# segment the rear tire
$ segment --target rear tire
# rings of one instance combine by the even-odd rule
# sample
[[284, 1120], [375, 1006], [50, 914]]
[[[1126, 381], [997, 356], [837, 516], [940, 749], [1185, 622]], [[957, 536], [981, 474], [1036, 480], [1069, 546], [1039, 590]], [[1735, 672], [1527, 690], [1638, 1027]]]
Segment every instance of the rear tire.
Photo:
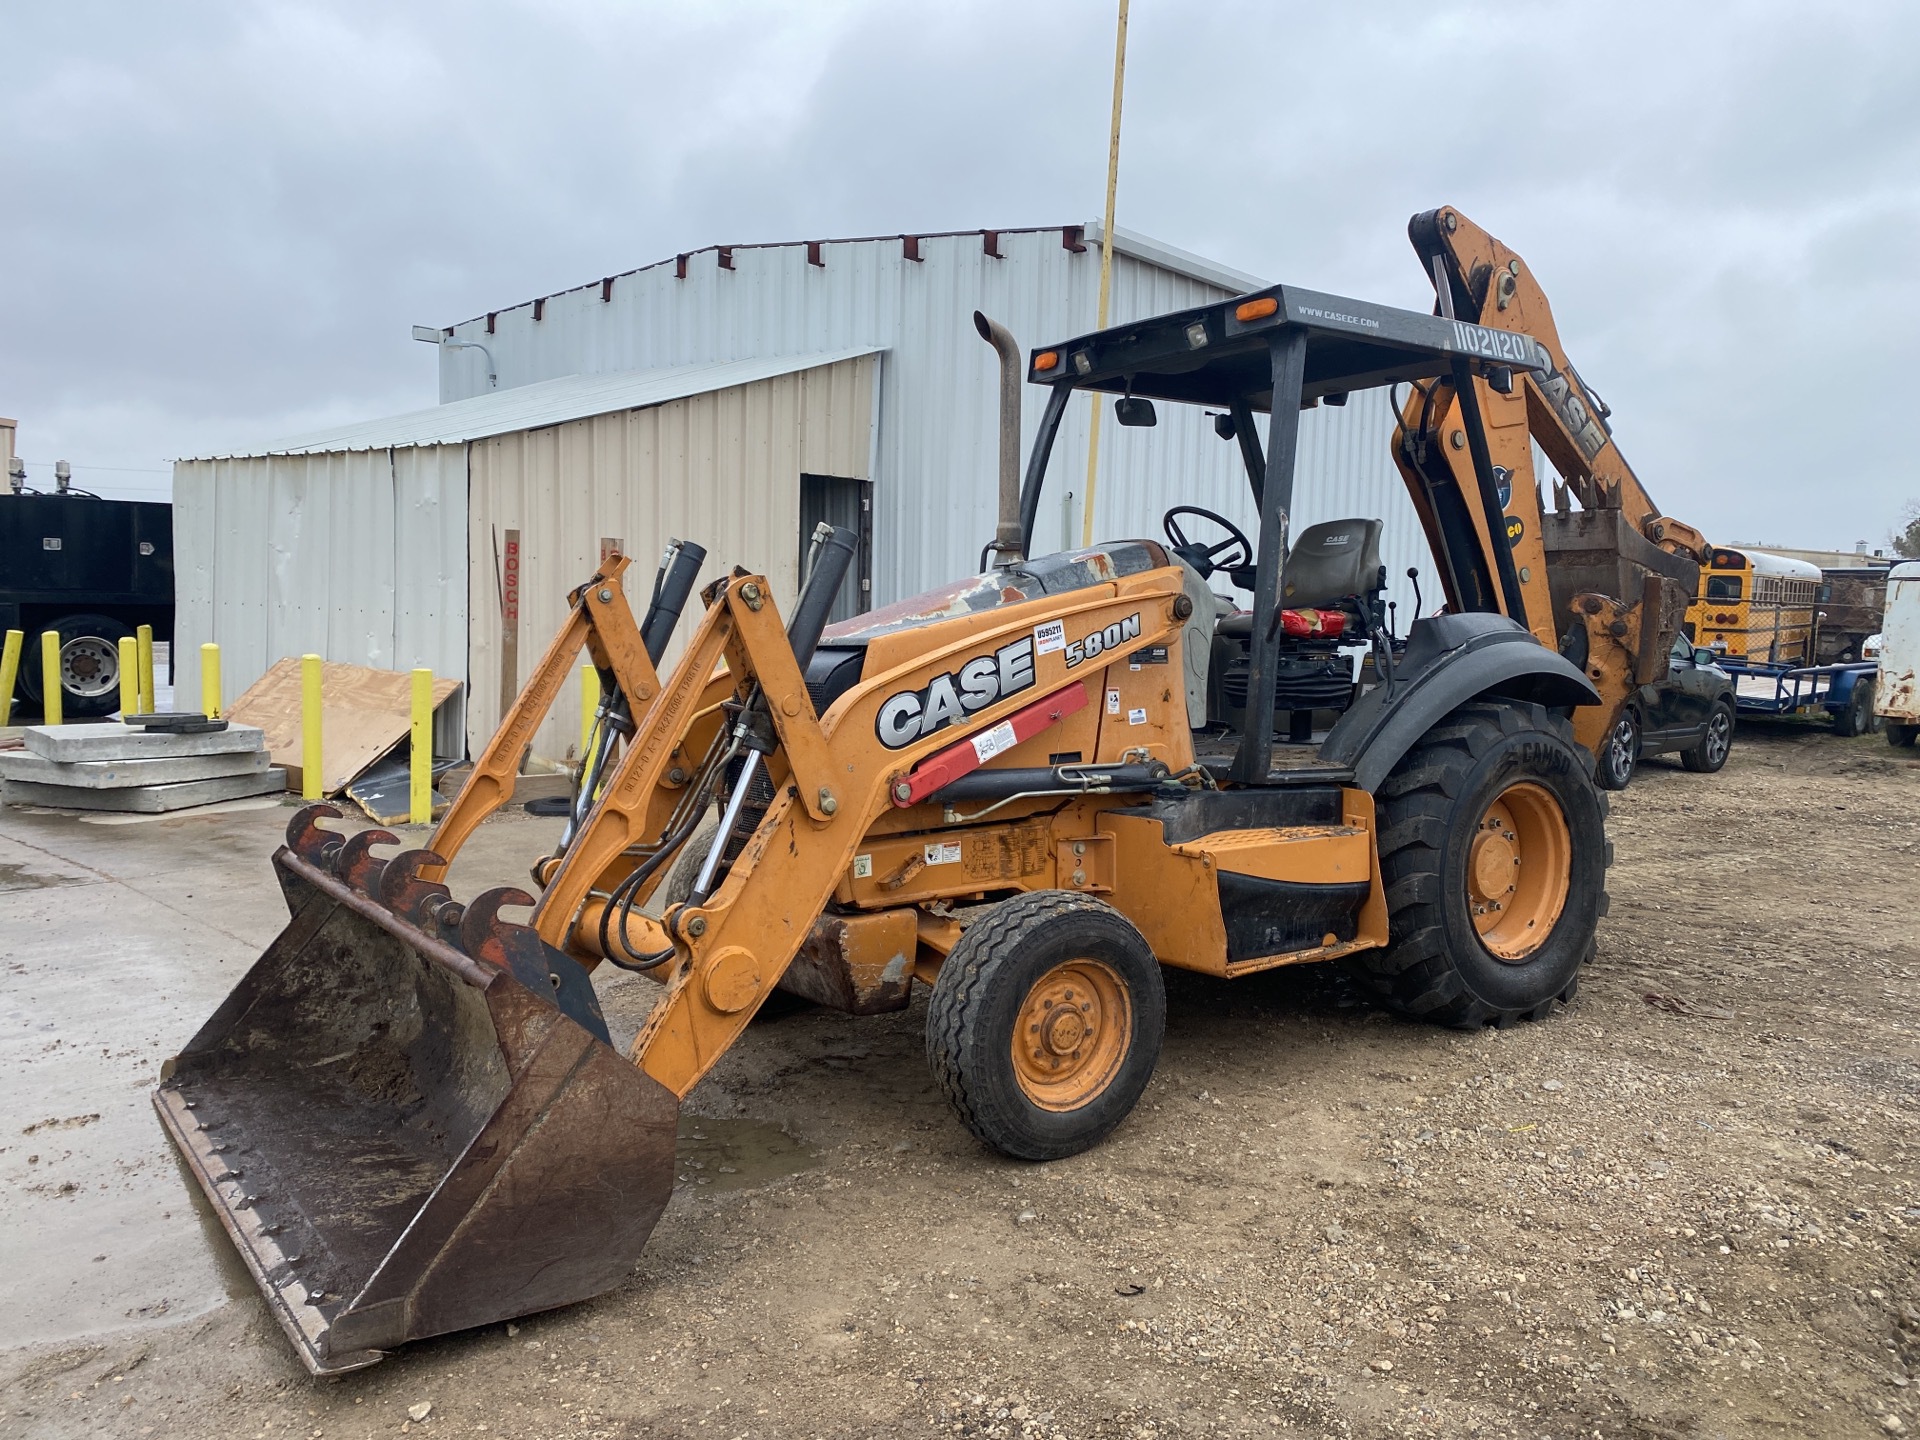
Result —
[[38, 634], [49, 629], [58, 632], [60, 643], [62, 720], [97, 717], [114, 713], [120, 708], [119, 689], [120, 674], [118, 641], [135, 633], [117, 620], [99, 614], [77, 614], [37, 627], [27, 636], [21, 659], [19, 685], [23, 698], [44, 711]]
[[1105, 1137], [1129, 1114], [1152, 1075], [1164, 1030], [1165, 994], [1160, 965], [1138, 930], [1115, 909], [1089, 896], [1047, 890], [1004, 900], [967, 928], [939, 971], [927, 1018], [927, 1050], [933, 1073], [963, 1122], [981, 1141], [1014, 1158], [1049, 1161], [1084, 1151]]
[[1687, 770], [1698, 773], [1718, 773], [1725, 765], [1730, 755], [1735, 725], [1735, 717], [1732, 705], [1723, 700], [1716, 701], [1710, 712], [1705, 732], [1699, 745], [1681, 755], [1682, 764]]
[[[1389, 1007], [1408, 1015], [1463, 1029], [1544, 1017], [1576, 993], [1579, 969], [1594, 953], [1597, 922], [1606, 913], [1605, 870], [1611, 858], [1604, 830], [1606, 799], [1590, 780], [1592, 766], [1566, 720], [1532, 704], [1475, 702], [1454, 711], [1401, 760], [1379, 790], [1379, 852], [1389, 911], [1389, 946], [1361, 957], [1355, 972]], [[1511, 874], [1511, 892], [1499, 892], [1502, 874]]]
[[1920, 735], [1920, 725], [1889, 720], [1885, 724], [1885, 732], [1889, 746], [1896, 748], [1910, 748], [1915, 745], [1916, 737]]
[[1630, 782], [1641, 758], [1642, 738], [1639, 719], [1629, 705], [1623, 710], [1596, 757], [1594, 770], [1596, 781], [1602, 788], [1617, 792], [1625, 789]]
[[1874, 718], [1873, 710], [1874, 684], [1870, 679], [1854, 683], [1847, 703], [1833, 715], [1833, 732], [1845, 739], [1870, 733]]

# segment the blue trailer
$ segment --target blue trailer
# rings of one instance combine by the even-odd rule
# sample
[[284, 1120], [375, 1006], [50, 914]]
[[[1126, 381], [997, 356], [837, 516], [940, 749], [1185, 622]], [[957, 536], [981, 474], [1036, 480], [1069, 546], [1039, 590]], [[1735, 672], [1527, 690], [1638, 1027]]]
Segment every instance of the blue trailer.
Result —
[[1737, 714], [1747, 718], [1778, 718], [1809, 717], [1823, 711], [1830, 716], [1834, 732], [1844, 737], [1877, 731], [1879, 723], [1874, 711], [1874, 689], [1879, 666], [1877, 661], [1805, 666], [1786, 665], [1722, 658], [1716, 662], [1734, 679]]

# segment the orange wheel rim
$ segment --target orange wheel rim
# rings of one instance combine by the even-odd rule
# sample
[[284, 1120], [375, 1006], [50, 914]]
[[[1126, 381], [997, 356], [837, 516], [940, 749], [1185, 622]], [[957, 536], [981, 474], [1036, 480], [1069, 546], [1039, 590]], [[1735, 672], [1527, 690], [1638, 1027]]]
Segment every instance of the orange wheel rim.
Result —
[[1039, 1108], [1058, 1112], [1078, 1109], [1099, 1095], [1117, 1075], [1131, 1042], [1131, 995], [1117, 972], [1102, 961], [1075, 958], [1041, 975], [1022, 1002], [1016, 1021], [1011, 1048], [1015, 1076], [1024, 1095]]
[[1559, 801], [1545, 788], [1529, 781], [1513, 784], [1494, 799], [1478, 822], [1467, 860], [1467, 890], [1472, 919], [1482, 945], [1498, 960], [1523, 964], [1546, 942], [1566, 904], [1571, 880], [1571, 832]]

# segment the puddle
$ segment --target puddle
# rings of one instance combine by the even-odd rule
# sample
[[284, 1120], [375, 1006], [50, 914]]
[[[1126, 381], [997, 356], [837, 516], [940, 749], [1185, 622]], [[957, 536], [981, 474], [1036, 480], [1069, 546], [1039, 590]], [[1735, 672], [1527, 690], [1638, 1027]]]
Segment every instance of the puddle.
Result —
[[0, 863], [0, 892], [37, 889], [86, 884], [91, 877], [56, 874], [35, 873], [24, 863]]
[[749, 1188], [814, 1167], [817, 1163], [810, 1148], [774, 1125], [751, 1120], [712, 1118], [682, 1114], [679, 1119], [675, 1186], [694, 1185], [722, 1191]]

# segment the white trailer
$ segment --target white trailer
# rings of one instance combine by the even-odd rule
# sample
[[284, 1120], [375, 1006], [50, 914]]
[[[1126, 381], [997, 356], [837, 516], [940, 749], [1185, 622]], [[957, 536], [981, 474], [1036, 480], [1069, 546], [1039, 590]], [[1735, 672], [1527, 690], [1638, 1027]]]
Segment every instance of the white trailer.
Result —
[[1889, 743], [1897, 747], [1912, 747], [1920, 733], [1920, 560], [1894, 565], [1889, 574], [1875, 711], [1882, 718]]

